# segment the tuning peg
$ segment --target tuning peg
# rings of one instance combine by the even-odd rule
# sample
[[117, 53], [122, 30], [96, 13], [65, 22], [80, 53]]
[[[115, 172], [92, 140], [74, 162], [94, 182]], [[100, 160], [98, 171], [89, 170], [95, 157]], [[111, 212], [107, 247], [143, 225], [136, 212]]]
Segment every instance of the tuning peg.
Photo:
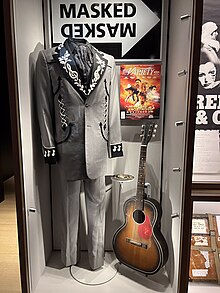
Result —
[[141, 133], [140, 137], [144, 137], [143, 133], [142, 135]]

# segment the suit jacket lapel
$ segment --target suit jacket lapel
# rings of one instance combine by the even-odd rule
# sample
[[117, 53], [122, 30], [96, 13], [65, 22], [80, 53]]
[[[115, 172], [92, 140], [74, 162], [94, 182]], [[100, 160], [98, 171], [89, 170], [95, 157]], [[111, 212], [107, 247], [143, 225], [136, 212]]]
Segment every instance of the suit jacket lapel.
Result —
[[[54, 52], [56, 52], [53, 56], [54, 60], [58, 63], [68, 80], [77, 92], [81, 95], [83, 94], [85, 98], [91, 94], [98, 84], [104, 73], [107, 66], [107, 60], [103, 56], [103, 54], [96, 49], [90, 44], [87, 43], [90, 47], [93, 57], [93, 63], [91, 72], [88, 84], [84, 84], [82, 81], [77, 65], [75, 61], [74, 56], [68, 49], [65, 45], [66, 40], [63, 44], [59, 45]], [[69, 40], [75, 41], [72, 39]]]

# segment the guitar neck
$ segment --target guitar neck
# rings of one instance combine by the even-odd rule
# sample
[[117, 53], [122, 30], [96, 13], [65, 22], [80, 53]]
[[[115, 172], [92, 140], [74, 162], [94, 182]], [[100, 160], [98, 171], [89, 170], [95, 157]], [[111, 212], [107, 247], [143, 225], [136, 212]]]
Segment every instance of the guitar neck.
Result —
[[147, 145], [141, 145], [140, 155], [139, 164], [138, 178], [137, 187], [136, 202], [138, 206], [137, 207], [137, 208], [142, 209], [143, 207], [144, 191], [145, 179], [146, 161]]
[[145, 180], [146, 164], [146, 160], [147, 146], [152, 137], [156, 136], [155, 135], [157, 124], [156, 126], [153, 122], [148, 128], [147, 125], [142, 125], [142, 136], [141, 134], [142, 139], [141, 146], [139, 164], [138, 181], [137, 185], [136, 204], [136, 208], [139, 209], [143, 210], [144, 206], [144, 196]]

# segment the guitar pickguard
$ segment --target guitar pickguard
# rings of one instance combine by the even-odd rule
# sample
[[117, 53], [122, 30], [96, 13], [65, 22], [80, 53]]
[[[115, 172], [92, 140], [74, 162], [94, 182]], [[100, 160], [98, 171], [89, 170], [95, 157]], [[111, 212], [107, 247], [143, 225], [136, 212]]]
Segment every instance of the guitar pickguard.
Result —
[[140, 238], [148, 240], [151, 238], [153, 230], [152, 232], [152, 226], [148, 215], [145, 215], [145, 219], [143, 223], [138, 225], [138, 233], [140, 237]]

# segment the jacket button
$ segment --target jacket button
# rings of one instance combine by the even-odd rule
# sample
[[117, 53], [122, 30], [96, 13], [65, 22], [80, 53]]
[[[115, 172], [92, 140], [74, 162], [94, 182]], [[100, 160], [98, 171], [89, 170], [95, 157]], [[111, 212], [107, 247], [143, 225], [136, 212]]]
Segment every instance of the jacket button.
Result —
[[87, 104], [85, 104], [85, 107], [89, 107], [89, 105]]

